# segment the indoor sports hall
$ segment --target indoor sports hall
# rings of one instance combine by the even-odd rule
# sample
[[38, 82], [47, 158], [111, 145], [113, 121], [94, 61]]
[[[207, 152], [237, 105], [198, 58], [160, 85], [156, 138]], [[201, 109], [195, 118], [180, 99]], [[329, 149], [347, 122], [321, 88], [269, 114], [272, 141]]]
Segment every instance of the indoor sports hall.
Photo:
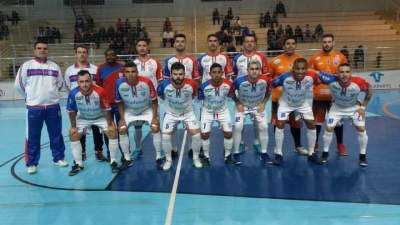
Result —
[[[276, 225], [335, 225], [339, 224], [364, 225], [400, 225], [400, 140], [397, 136], [400, 130], [400, 1], [394, 0], [319, 1], [315, 0], [119, 0], [0, 0], [0, 225], [26, 224], [33, 225], [52, 224], [61, 225], [74, 224], [207, 225], [271, 224]], [[133, 166], [120, 168], [118, 172], [112, 173], [108, 161], [100, 162], [94, 152], [93, 132], [89, 129], [86, 138], [86, 158], [83, 170], [74, 176], [68, 176], [74, 162], [69, 135], [71, 125], [66, 107], [68, 90], [63, 87], [60, 102], [63, 140], [65, 144], [65, 161], [70, 164], [66, 167], [54, 166], [47, 126], [42, 127], [40, 142], [40, 161], [34, 174], [27, 173], [27, 155], [26, 140], [29, 117], [27, 102], [17, 91], [14, 84], [20, 68], [34, 56], [34, 44], [38, 39], [48, 42], [48, 58], [56, 63], [63, 73], [77, 61], [74, 46], [87, 45], [89, 63], [99, 65], [106, 61], [104, 53], [109, 47], [116, 52], [118, 62], [128, 62], [138, 57], [137, 42], [143, 38], [147, 39], [149, 55], [164, 67], [167, 58], [176, 55], [176, 47], [171, 39], [177, 34], [186, 34], [186, 54], [197, 59], [209, 51], [208, 34], [216, 34], [220, 41], [218, 48], [230, 61], [246, 50], [242, 39], [247, 31], [256, 37], [256, 50], [267, 58], [269, 67], [275, 62], [276, 57], [285, 52], [285, 37], [295, 37], [296, 43], [295, 51], [308, 59], [320, 51], [325, 34], [334, 34], [333, 49], [345, 56], [353, 75], [360, 77], [368, 82], [373, 94], [365, 110], [368, 139], [367, 152], [368, 166], [359, 166], [359, 142], [355, 127], [349, 119], [342, 120], [344, 132], [343, 139], [348, 155], [338, 154], [335, 134], [329, 152], [329, 160], [326, 164], [314, 163], [296, 151], [289, 124], [284, 127], [283, 162], [278, 166], [273, 164], [275, 143], [275, 129], [271, 122], [271, 98], [266, 102], [265, 113], [268, 123], [267, 163], [260, 158], [260, 154], [254, 144], [254, 125], [251, 116], [245, 119], [243, 133], [244, 146], [240, 154], [241, 164], [229, 164], [224, 161], [224, 138], [218, 123], [213, 124], [210, 136], [210, 166], [196, 169], [189, 153], [193, 141], [181, 122], [176, 128], [177, 157], [173, 159], [171, 169], [167, 171], [157, 168], [155, 150], [149, 124], [142, 127], [141, 155], [132, 156]], [[204, 107], [197, 97], [193, 100], [195, 116], [199, 118]], [[130, 150], [135, 151], [135, 130], [132, 125], [129, 130]], [[158, 98], [161, 121], [168, 110], [163, 100]], [[306, 125], [301, 125], [301, 143], [307, 148]], [[231, 98], [228, 102], [229, 114], [234, 118], [237, 108]], [[316, 154], [321, 158], [325, 124], [319, 138], [319, 147]], [[108, 147], [104, 143], [102, 152], [106, 158]], [[307, 102], [312, 103], [312, 93], [307, 93]], [[358, 98], [362, 102], [366, 94], [361, 94]]]

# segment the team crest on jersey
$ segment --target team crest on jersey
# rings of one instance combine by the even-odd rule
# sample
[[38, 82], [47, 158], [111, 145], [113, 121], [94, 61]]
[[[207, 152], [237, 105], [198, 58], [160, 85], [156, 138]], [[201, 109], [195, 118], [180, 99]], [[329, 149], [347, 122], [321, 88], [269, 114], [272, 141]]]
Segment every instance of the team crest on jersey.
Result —
[[175, 92], [175, 90], [167, 89], [166, 92], [166, 94], [170, 94], [174, 92]]
[[127, 87], [123, 87], [122, 89], [121, 87], [121, 91], [125, 92], [131, 90]]
[[338, 55], [334, 57], [333, 64], [339, 64], [340, 62], [340, 57]]
[[281, 60], [280, 59], [276, 59], [276, 61], [275, 59], [273, 63], [276, 65], [280, 64], [281, 62]]
[[212, 89], [205, 89], [204, 92], [206, 94], [210, 93], [211, 91], [212, 93]]
[[288, 80], [285, 82], [289, 85], [291, 85], [295, 83], [295, 81], [293, 80]]

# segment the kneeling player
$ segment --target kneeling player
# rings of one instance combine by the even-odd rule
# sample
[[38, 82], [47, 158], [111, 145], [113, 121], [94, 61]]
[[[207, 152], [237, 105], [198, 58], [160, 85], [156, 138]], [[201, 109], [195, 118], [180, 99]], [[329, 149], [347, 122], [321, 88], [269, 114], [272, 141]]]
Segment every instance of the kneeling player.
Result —
[[70, 177], [75, 175], [84, 169], [82, 157], [82, 146], [80, 142], [81, 135], [85, 133], [86, 129], [91, 127], [93, 125], [97, 126], [105, 132], [109, 139], [109, 144], [111, 168], [113, 173], [117, 173], [119, 170], [116, 158], [118, 146], [117, 131], [110, 112], [111, 108], [107, 100], [104, 92], [102, 88], [96, 85], [92, 84], [91, 74], [86, 70], [82, 70], [78, 72], [78, 86], [71, 91], [68, 98], [67, 111], [68, 109], [71, 124], [70, 133], [71, 147], [73, 156], [75, 163], [69, 173]]
[[213, 63], [210, 68], [211, 79], [204, 82], [199, 89], [199, 99], [203, 100], [201, 116], [201, 130], [202, 146], [204, 154], [203, 165], [204, 167], [208, 167], [210, 163], [209, 160], [210, 157], [209, 152], [210, 142], [209, 137], [213, 121], [219, 122], [223, 131], [224, 139], [224, 155], [226, 163], [231, 163], [231, 152], [233, 144], [232, 135], [232, 125], [230, 113], [227, 104], [228, 98], [234, 95], [232, 82], [227, 79], [222, 78], [223, 74], [223, 70], [221, 65], [217, 63]]
[[[350, 65], [346, 63], [338, 65], [338, 74], [335, 76], [320, 72], [319, 75], [321, 82], [329, 85], [333, 100], [332, 106], [329, 112], [326, 123], [326, 128], [323, 137], [324, 142], [323, 151], [321, 162], [323, 164], [327, 163], [329, 147], [331, 143], [334, 129], [338, 122], [345, 118], [351, 118], [358, 132], [358, 139], [360, 147], [359, 164], [361, 166], [367, 166], [368, 164], [366, 158], [366, 149], [368, 138], [365, 128], [365, 108], [372, 96], [372, 91], [368, 82], [359, 77], [353, 77], [351, 71]], [[364, 99], [361, 105], [358, 101], [358, 97], [361, 92], [365, 92], [366, 94]]]
[[125, 63], [124, 72], [125, 77], [118, 79], [115, 86], [116, 94], [116, 99], [120, 116], [119, 127], [119, 131], [120, 145], [126, 161], [129, 162], [126, 166], [131, 166], [131, 161], [130, 157], [128, 129], [130, 125], [137, 123], [146, 122], [150, 125], [153, 138], [153, 142], [156, 152], [156, 162], [158, 167], [160, 168], [163, 162], [161, 154], [161, 136], [159, 126], [158, 105], [157, 94], [151, 80], [146, 77], [138, 75], [137, 65], [131, 62]]
[[170, 170], [172, 163], [171, 152], [172, 148], [171, 141], [171, 136], [174, 130], [174, 128], [179, 122], [183, 122], [192, 139], [193, 157], [193, 165], [197, 168], [201, 168], [202, 164], [199, 157], [201, 142], [199, 124], [194, 112], [193, 102], [193, 98], [198, 95], [197, 85], [196, 82], [190, 79], [185, 79], [185, 68], [183, 64], [179, 62], [176, 62], [171, 65], [171, 76], [169, 80], [165, 80], [161, 82], [157, 89], [158, 95], [164, 100], [165, 106], [165, 114], [162, 127], [162, 145], [166, 158], [163, 167], [165, 171]]
[[292, 72], [285, 73], [274, 79], [271, 85], [275, 88], [281, 86], [282, 88], [282, 95], [279, 101], [275, 134], [275, 138], [276, 146], [274, 151], [275, 155], [275, 159], [271, 162], [275, 165], [280, 165], [283, 159], [282, 154], [282, 148], [284, 136], [284, 126], [288, 121], [290, 113], [295, 112], [300, 114], [305, 122], [308, 129], [307, 131], [308, 147], [308, 155], [310, 160], [315, 161], [316, 156], [313, 149], [316, 138], [316, 128], [313, 114], [311, 106], [307, 102], [307, 94], [311, 92], [314, 84], [319, 82], [317, 75], [313, 72], [307, 72], [307, 60], [303, 58], [299, 58], [294, 61]]

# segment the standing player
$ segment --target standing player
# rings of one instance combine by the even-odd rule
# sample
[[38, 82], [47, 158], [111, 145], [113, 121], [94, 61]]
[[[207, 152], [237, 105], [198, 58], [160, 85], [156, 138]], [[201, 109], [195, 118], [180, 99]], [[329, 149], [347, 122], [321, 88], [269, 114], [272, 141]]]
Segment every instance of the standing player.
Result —
[[201, 130], [202, 146], [204, 154], [203, 165], [205, 167], [209, 167], [210, 163], [209, 158], [210, 158], [209, 151], [210, 142], [209, 138], [213, 121], [218, 121], [223, 131], [224, 139], [224, 155], [226, 163], [232, 163], [231, 154], [233, 145], [232, 134], [232, 123], [230, 113], [227, 104], [227, 99], [234, 96], [233, 86], [232, 82], [223, 78], [223, 70], [221, 65], [217, 63], [213, 63], [210, 68], [211, 79], [202, 84], [199, 89], [199, 99], [203, 101], [201, 116]]
[[315, 143], [316, 135], [316, 130], [314, 118], [311, 106], [307, 103], [307, 94], [311, 93], [314, 84], [319, 82], [317, 75], [313, 72], [307, 72], [307, 60], [303, 58], [299, 58], [294, 61], [292, 72], [285, 73], [274, 79], [272, 83], [274, 88], [281, 86], [282, 88], [282, 95], [279, 100], [279, 104], [277, 113], [277, 117], [275, 135], [275, 141], [276, 145], [275, 150], [275, 159], [271, 162], [275, 165], [279, 165], [283, 162], [282, 152], [282, 148], [284, 136], [284, 125], [288, 122], [289, 114], [294, 112], [299, 113], [304, 120], [307, 127], [308, 151], [309, 160], [314, 160], [316, 154], [313, 154], [313, 147]]
[[234, 87], [237, 95], [234, 98], [236, 104], [234, 138], [234, 153], [236, 163], [240, 165], [239, 147], [242, 136], [243, 125], [246, 115], [251, 116], [254, 122], [254, 125], [259, 136], [261, 148], [260, 150], [261, 154], [261, 160], [265, 163], [267, 159], [268, 133], [268, 124], [265, 111], [265, 106], [270, 94], [270, 79], [266, 76], [261, 74], [261, 65], [259, 61], [250, 61], [247, 67], [248, 75], [239, 77], [234, 81]]
[[27, 122], [25, 148], [25, 160], [28, 174], [36, 174], [37, 168], [39, 162], [41, 149], [40, 146], [41, 132], [44, 121], [46, 124], [50, 141], [50, 148], [52, 152], [53, 160], [54, 164], [63, 167], [69, 166], [64, 160], [64, 156], [65, 147], [62, 134], [62, 123], [59, 102], [60, 96], [59, 92], [63, 85], [63, 79], [61, 71], [58, 65], [54, 62], [47, 59], [48, 55], [48, 44], [40, 40], [34, 43], [34, 58], [22, 64], [18, 71], [15, 82], [15, 88], [25, 99], [27, 107]]
[[[139, 75], [146, 77], [151, 80], [155, 89], [157, 89], [158, 84], [163, 78], [162, 67], [158, 60], [155, 59], [149, 55], [149, 43], [147, 39], [139, 39], [136, 44], [136, 50], [139, 56], [132, 61], [137, 65]], [[135, 137], [136, 149], [133, 151], [132, 155], [134, 159], [139, 158], [142, 153], [141, 139], [142, 137], [142, 123], [135, 123]]]
[[215, 64], [213, 63], [217, 63], [222, 67], [223, 77], [223, 78], [230, 79], [233, 74], [233, 69], [231, 61], [227, 55], [220, 53], [219, 39], [218, 38], [215, 34], [209, 34], [207, 38], [208, 49], [208, 53], [202, 55], [198, 58], [199, 68], [200, 73], [202, 80], [203, 83], [211, 79], [210, 72], [211, 65]]
[[[360, 147], [359, 164], [361, 166], [366, 166], [368, 165], [366, 157], [366, 149], [368, 138], [365, 128], [365, 109], [372, 96], [372, 90], [368, 82], [361, 78], [352, 76], [350, 65], [345, 63], [339, 65], [338, 70], [339, 70], [337, 76], [326, 74], [321, 72], [319, 75], [321, 82], [328, 84], [333, 98], [333, 103], [328, 115], [326, 127], [323, 137], [323, 152], [321, 162], [323, 164], [327, 163], [329, 147], [332, 139], [334, 128], [338, 122], [344, 118], [351, 118], [358, 132], [358, 139]], [[361, 92], [365, 92], [366, 94], [362, 103], [359, 104], [358, 97]]]
[[[97, 71], [97, 66], [89, 63], [88, 54], [88, 47], [84, 45], [79, 45], [75, 47], [75, 63], [67, 68], [64, 75], [64, 81], [69, 92], [78, 86], [78, 72], [81, 70], [86, 70], [91, 74], [92, 80], [95, 76]], [[103, 143], [102, 139], [94, 138], [95, 152], [96, 159], [102, 162], [105, 158], [102, 153], [102, 149]], [[82, 157], [84, 161], [86, 158], [86, 134], [81, 134], [82, 153]]]
[[[315, 70], [337, 75], [337, 69], [339, 64], [343, 63], [347, 63], [347, 59], [344, 55], [337, 51], [333, 50], [334, 44], [334, 36], [331, 34], [324, 34], [322, 38], [322, 50], [317, 53], [309, 59], [309, 67]], [[325, 119], [325, 116], [330, 107], [331, 103], [331, 96], [329, 88], [326, 84], [321, 84], [314, 86], [313, 112], [317, 123], [317, 135], [316, 150], [318, 147], [318, 137]], [[346, 156], [347, 152], [345, 147], [343, 144], [343, 125], [335, 127], [335, 132], [337, 140], [337, 147], [338, 151], [341, 156]]]
[[75, 163], [69, 173], [69, 176], [74, 176], [84, 169], [82, 155], [82, 146], [80, 142], [81, 136], [85, 133], [86, 129], [94, 125], [100, 128], [108, 136], [109, 140], [110, 161], [112, 173], [117, 173], [119, 170], [116, 158], [118, 147], [117, 131], [113, 119], [111, 112], [111, 108], [104, 92], [103, 88], [93, 84], [90, 72], [86, 70], [82, 70], [77, 73], [78, 79], [78, 86], [70, 91], [68, 99], [67, 108], [69, 114], [71, 126], [70, 131], [71, 148]]
[[124, 154], [125, 159], [130, 161], [129, 140], [127, 133], [130, 125], [136, 122], [146, 121], [149, 124], [153, 135], [153, 142], [156, 152], [156, 161], [159, 168], [162, 166], [161, 143], [160, 124], [159, 120], [157, 94], [150, 79], [138, 75], [137, 65], [131, 62], [125, 63], [124, 73], [125, 77], [119, 79], [116, 83], [116, 101], [118, 105], [120, 115], [119, 128], [119, 136], [121, 148]]
[[[302, 55], [295, 52], [296, 48], [296, 38], [291, 36], [286, 38], [285, 39], [283, 48], [285, 52], [281, 54], [272, 59], [270, 65], [270, 73], [272, 78], [275, 78], [279, 76], [284, 73], [290, 72], [292, 69], [294, 61], [299, 58], [303, 58]], [[300, 154], [307, 155], [307, 151], [301, 144], [301, 129], [300, 131], [301, 123], [295, 120], [295, 116], [292, 112], [289, 117], [290, 124], [291, 128], [290, 129], [295, 145], [295, 151]], [[272, 89], [271, 119], [271, 123], [275, 125], [277, 118], [278, 102], [282, 91], [282, 87], [277, 87]]]
[[162, 81], [159, 86], [157, 91], [159, 96], [165, 101], [166, 112], [164, 116], [162, 128], [162, 144], [166, 159], [162, 169], [168, 171], [172, 165], [171, 151], [172, 147], [171, 142], [171, 135], [175, 126], [180, 122], [184, 123], [185, 127], [192, 138], [193, 156], [193, 165], [197, 168], [201, 168], [202, 164], [199, 157], [201, 142], [199, 124], [194, 112], [193, 100], [198, 94], [197, 85], [195, 81], [189, 79], [185, 79], [185, 66], [181, 63], [177, 62], [171, 65], [171, 79]]

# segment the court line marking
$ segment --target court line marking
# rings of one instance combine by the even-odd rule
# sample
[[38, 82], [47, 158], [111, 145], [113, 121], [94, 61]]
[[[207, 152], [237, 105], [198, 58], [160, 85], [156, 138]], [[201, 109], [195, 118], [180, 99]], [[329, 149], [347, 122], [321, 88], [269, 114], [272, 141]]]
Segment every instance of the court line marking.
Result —
[[[1, 164], [0, 163], [0, 167], [2, 167], [15, 160], [19, 157], [23, 156], [25, 153], [21, 153], [17, 155], [6, 161]], [[40, 146], [41, 148], [45, 147], [49, 147], [46, 145], [49, 145], [49, 142], [48, 142], [46, 143], [45, 143]]]
[[400, 103], [400, 101], [398, 100], [393, 100], [395, 101], [388, 102], [384, 102], [383, 107], [383, 112], [388, 116], [395, 119], [399, 119], [400, 121], [400, 116], [395, 114], [391, 112], [390, 111], [388, 108], [389, 105], [394, 105], [392, 104]]
[[185, 146], [186, 145], [187, 131], [188, 130], [185, 130], [179, 156], [179, 158], [176, 171], [173, 185], [169, 202], [167, 213], [165, 221], [165, 225], [171, 225], [174, 208], [175, 204], [176, 196], [179, 180], [180, 173], [183, 159]]

